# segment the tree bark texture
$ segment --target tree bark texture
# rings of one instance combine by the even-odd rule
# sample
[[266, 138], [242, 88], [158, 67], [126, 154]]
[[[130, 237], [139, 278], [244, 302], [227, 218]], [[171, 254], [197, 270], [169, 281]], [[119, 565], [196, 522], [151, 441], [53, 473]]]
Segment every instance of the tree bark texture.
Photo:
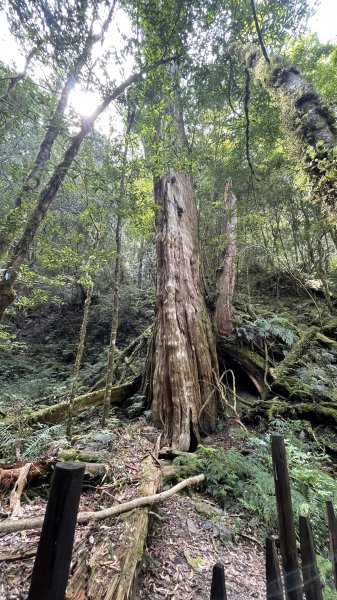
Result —
[[192, 444], [214, 431], [217, 413], [217, 395], [214, 372], [218, 372], [214, 341], [209, 318], [201, 291], [200, 274], [200, 262], [197, 223], [197, 214], [192, 183], [190, 176], [181, 172], [170, 170], [164, 177], [155, 179], [155, 199], [159, 209], [156, 219], [157, 270], [157, 318], [154, 336], [154, 349], [152, 371], [152, 396], [153, 416], [155, 424], [163, 428], [172, 447], [181, 450], [189, 450]]
[[295, 139], [300, 152], [304, 158], [306, 171], [310, 180], [313, 193], [317, 200], [324, 202], [326, 207], [335, 215], [337, 207], [337, 190], [336, 177], [337, 165], [336, 154], [337, 134], [335, 116], [319, 97], [312, 86], [307, 82], [295, 67], [278, 67], [271, 70], [267, 86], [273, 90], [280, 102], [286, 125]]
[[233, 328], [232, 318], [233, 314], [233, 296], [235, 284], [236, 270], [236, 231], [237, 221], [236, 198], [232, 190], [232, 181], [228, 180], [225, 187], [224, 204], [224, 218], [221, 230], [221, 246], [220, 263], [217, 272], [216, 284], [217, 290], [217, 298], [215, 312], [215, 317], [217, 329], [220, 334], [226, 336], [232, 332]]

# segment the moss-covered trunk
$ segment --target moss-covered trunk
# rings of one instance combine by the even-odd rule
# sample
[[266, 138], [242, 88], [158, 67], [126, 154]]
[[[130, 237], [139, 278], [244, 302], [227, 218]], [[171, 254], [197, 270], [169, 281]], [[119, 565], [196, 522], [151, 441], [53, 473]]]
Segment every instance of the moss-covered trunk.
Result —
[[157, 317], [154, 339], [152, 374], [152, 394], [153, 416], [156, 425], [163, 428], [172, 447], [181, 450], [189, 450], [192, 443], [213, 431], [215, 427], [217, 410], [217, 393], [214, 374], [218, 370], [213, 336], [209, 319], [201, 290], [200, 273], [200, 261], [197, 224], [197, 213], [191, 178], [187, 174], [171, 170], [162, 178], [155, 178], [155, 199], [159, 208], [156, 220], [157, 266]]
[[304, 168], [309, 178], [316, 201], [324, 202], [325, 207], [329, 209], [330, 213], [336, 215], [337, 203], [337, 185], [336, 181], [337, 169], [336, 151], [337, 135], [335, 115], [318, 95], [314, 89], [294, 66], [278, 65], [273, 67], [268, 66], [268, 75], [265, 81], [267, 88], [272, 91], [278, 100], [283, 114], [285, 124], [297, 147], [297, 153], [302, 156]]

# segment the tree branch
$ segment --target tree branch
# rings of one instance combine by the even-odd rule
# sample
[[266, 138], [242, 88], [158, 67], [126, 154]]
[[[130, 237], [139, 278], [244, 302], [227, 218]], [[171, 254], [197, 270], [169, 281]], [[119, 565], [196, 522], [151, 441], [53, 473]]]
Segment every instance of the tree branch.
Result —
[[[164, 501], [188, 486], [202, 482], [206, 477], [202, 474], [188, 478], [180, 482], [168, 490], [160, 493], [134, 499], [121, 505], [118, 505], [95, 512], [82, 512], [78, 514], [77, 523], [85, 523], [105, 519], [109, 517], [116, 516], [140, 507], [151, 505]], [[8, 520], [0, 524], [0, 534], [6, 534], [31, 529], [41, 529], [44, 521], [44, 517], [31, 518], [19, 520]]]

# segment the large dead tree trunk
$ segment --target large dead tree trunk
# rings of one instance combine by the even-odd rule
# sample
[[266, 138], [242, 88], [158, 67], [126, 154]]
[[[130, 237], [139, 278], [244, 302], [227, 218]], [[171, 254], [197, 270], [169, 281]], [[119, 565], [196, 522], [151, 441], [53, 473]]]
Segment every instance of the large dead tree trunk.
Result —
[[216, 283], [217, 289], [217, 299], [215, 313], [215, 318], [218, 331], [223, 336], [229, 335], [233, 329], [232, 317], [233, 313], [233, 297], [236, 273], [236, 231], [237, 221], [236, 198], [232, 190], [232, 181], [228, 180], [225, 187], [224, 204], [224, 219], [222, 225], [222, 232], [221, 251]]
[[214, 374], [217, 370], [217, 362], [213, 337], [210, 323], [201, 290], [200, 277], [200, 262], [197, 223], [197, 213], [192, 184], [190, 176], [181, 172], [170, 170], [164, 177], [155, 179], [155, 200], [160, 209], [157, 214], [156, 223], [157, 257], [157, 319], [154, 337], [154, 349], [152, 371], [153, 418], [156, 424], [164, 429], [169, 442], [174, 449], [187, 450], [204, 435], [210, 434], [215, 428], [217, 409], [217, 393]]

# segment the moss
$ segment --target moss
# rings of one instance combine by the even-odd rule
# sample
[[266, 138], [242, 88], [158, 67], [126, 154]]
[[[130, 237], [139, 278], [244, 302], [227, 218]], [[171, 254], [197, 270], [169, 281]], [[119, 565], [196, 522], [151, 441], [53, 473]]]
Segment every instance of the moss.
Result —
[[332, 346], [337, 349], [337, 342], [334, 340], [319, 332], [317, 334], [317, 340], [322, 343], [329, 346]]
[[300, 357], [308, 347], [312, 341], [316, 337], [317, 331], [318, 331], [316, 327], [312, 327], [305, 331], [295, 343], [282, 362], [278, 366], [273, 373], [274, 377], [276, 383], [282, 386], [286, 381], [288, 372], [296, 363]]
[[315, 421], [321, 423], [337, 425], [337, 404], [331, 406], [323, 405], [320, 403], [300, 403], [293, 407], [297, 414], [303, 416], [309, 417], [311, 421]]
[[288, 406], [286, 402], [281, 400], [278, 396], [275, 396], [274, 398], [269, 401], [268, 400], [267, 407], [268, 405], [267, 412], [267, 416], [269, 421], [272, 421], [276, 415], [280, 415], [282, 414], [287, 410]]

